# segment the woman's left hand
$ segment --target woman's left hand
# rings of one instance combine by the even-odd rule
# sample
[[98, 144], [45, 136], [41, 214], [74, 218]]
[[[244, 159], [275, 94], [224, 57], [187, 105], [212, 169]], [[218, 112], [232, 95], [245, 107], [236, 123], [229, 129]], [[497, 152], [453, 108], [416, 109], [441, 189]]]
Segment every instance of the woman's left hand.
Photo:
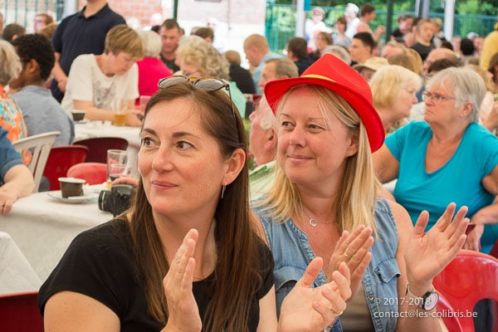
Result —
[[484, 225], [480, 224], [476, 224], [474, 228], [467, 234], [467, 238], [463, 247], [463, 249], [471, 250], [476, 251], [480, 251], [481, 247], [480, 244], [480, 240], [482, 235], [484, 231]]
[[465, 231], [470, 220], [464, 216], [467, 212], [467, 207], [463, 207], [454, 215], [456, 205], [452, 202], [430, 231], [424, 234], [424, 231], [428, 223], [429, 215], [427, 211], [423, 211], [419, 217], [411, 235], [408, 240], [407, 247], [404, 256], [407, 268], [407, 276], [411, 291], [419, 289], [422, 292], [432, 287], [432, 279], [443, 270], [446, 265], [454, 258], [462, 247], [466, 238]]
[[308, 266], [302, 277], [296, 284], [292, 291], [287, 295], [282, 304], [278, 328], [278, 331], [323, 331], [323, 329], [333, 324], [346, 308], [346, 301], [351, 297], [350, 278], [350, 273], [346, 263], [341, 263], [337, 271], [332, 272], [332, 281], [319, 287], [313, 288], [313, 282], [318, 275], [323, 265], [323, 260], [320, 258], [315, 258]]
[[10, 192], [0, 190], [0, 215], [4, 215], [8, 214], [11, 210], [13, 205], [17, 198], [18, 197], [14, 194]]

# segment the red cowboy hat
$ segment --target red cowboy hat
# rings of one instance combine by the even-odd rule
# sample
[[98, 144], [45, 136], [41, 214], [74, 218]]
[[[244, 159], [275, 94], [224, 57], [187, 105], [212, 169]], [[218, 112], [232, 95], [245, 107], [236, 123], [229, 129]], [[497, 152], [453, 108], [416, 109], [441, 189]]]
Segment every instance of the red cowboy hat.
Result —
[[382, 145], [385, 137], [384, 128], [380, 118], [372, 103], [372, 97], [370, 87], [363, 77], [343, 61], [331, 54], [325, 54], [308, 68], [300, 77], [276, 80], [268, 82], [265, 87], [265, 96], [274, 113], [276, 112], [279, 101], [288, 90], [297, 85], [317, 85], [322, 86], [334, 92], [343, 98], [358, 114], [366, 130], [372, 152], [378, 150]]

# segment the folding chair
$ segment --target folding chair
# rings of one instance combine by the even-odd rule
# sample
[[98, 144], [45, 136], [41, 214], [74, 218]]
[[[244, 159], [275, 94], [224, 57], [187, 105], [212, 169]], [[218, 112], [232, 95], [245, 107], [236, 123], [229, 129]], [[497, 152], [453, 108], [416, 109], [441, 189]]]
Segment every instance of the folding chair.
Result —
[[58, 131], [50, 132], [32, 136], [19, 140], [13, 143], [14, 148], [21, 154], [28, 153], [30, 154], [31, 160], [27, 166], [33, 174], [34, 182], [35, 183], [34, 192], [37, 192], [38, 190], [42, 175], [45, 169], [48, 156], [56, 138], [60, 134], [59, 130]]

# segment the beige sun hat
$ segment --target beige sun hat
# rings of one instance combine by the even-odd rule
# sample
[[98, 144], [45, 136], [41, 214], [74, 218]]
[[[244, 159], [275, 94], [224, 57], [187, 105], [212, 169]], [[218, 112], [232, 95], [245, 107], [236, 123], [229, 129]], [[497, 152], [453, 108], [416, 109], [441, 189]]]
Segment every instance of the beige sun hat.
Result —
[[353, 68], [358, 71], [359, 71], [365, 68], [375, 71], [376, 71], [382, 67], [385, 66], [389, 64], [387, 60], [388, 59], [386, 59], [382, 57], [373, 57], [368, 59], [363, 63], [354, 65]]

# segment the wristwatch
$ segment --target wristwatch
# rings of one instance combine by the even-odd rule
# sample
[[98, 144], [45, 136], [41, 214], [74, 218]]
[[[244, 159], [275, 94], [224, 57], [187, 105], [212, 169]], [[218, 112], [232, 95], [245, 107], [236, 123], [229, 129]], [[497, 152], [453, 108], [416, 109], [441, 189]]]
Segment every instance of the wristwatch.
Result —
[[434, 309], [436, 306], [439, 300], [439, 294], [433, 290], [428, 291], [421, 297], [418, 296], [412, 293], [409, 288], [409, 286], [407, 283], [406, 294], [415, 299], [414, 304], [416, 304], [420, 306], [420, 308], [426, 311], [430, 311]]

